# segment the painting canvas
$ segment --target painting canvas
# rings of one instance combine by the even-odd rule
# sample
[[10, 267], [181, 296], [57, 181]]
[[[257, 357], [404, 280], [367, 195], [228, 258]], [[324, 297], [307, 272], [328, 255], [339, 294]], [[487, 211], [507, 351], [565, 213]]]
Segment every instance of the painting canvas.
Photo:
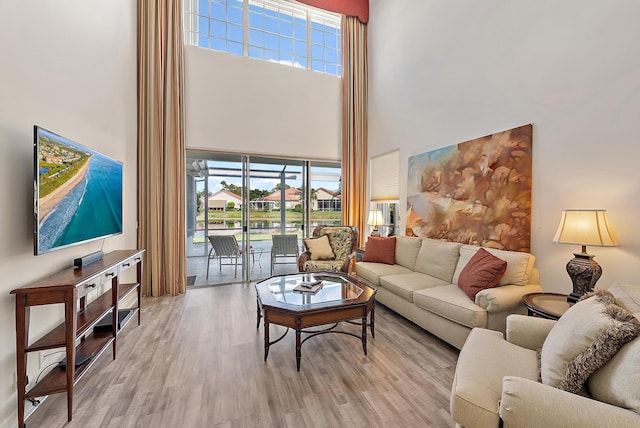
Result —
[[523, 126], [410, 157], [408, 165], [406, 235], [430, 238], [507, 250], [529, 252], [531, 227], [532, 143], [532, 124]]

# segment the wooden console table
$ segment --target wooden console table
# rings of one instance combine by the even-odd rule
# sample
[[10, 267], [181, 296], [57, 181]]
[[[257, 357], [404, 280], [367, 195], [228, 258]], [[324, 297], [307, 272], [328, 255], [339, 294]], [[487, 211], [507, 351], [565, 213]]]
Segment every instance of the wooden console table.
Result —
[[[112, 345], [113, 360], [116, 358], [116, 338], [119, 331], [123, 326], [119, 321], [119, 303], [133, 292], [137, 292], [137, 306], [128, 310], [136, 314], [140, 325], [140, 297], [144, 250], [118, 250], [104, 255], [103, 259], [76, 269], [69, 268], [25, 286], [11, 291], [16, 297], [16, 337], [18, 426], [24, 428], [24, 404], [25, 400], [63, 392], [67, 393], [68, 422], [72, 420], [73, 400], [73, 387], [87, 370], [108, 347]], [[65, 347], [67, 369], [55, 368], [27, 392], [27, 353]], [[29, 345], [30, 306], [64, 303], [65, 321], [33, 343]], [[119, 283], [119, 274], [136, 266], [136, 282], [127, 284]], [[87, 295], [107, 281], [111, 281], [111, 287], [91, 302], [87, 304]], [[105, 321], [110, 315], [111, 327], [105, 330], [94, 328], [100, 321]], [[78, 355], [84, 360], [81, 364], [76, 364]]]

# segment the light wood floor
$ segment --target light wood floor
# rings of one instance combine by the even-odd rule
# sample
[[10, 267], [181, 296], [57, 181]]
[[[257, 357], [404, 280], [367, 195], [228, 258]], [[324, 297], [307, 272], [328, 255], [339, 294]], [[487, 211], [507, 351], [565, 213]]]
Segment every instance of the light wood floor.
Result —
[[[252, 285], [236, 284], [224, 286], [191, 289], [180, 297], [143, 298], [142, 326], [130, 323], [118, 337], [118, 359], [112, 361], [110, 350], [104, 353], [75, 388], [73, 421], [67, 424], [65, 394], [58, 394], [50, 397], [40, 405], [27, 421], [27, 427], [246, 427], [449, 427], [455, 426], [448, 412], [450, 389], [458, 351], [381, 305], [376, 308], [376, 337], [368, 340], [368, 356], [364, 356], [359, 339], [339, 334], [322, 335], [305, 342], [302, 348], [301, 371], [296, 373], [294, 335], [292, 331], [280, 342], [271, 347], [267, 362], [263, 362], [263, 326], [256, 330], [255, 290]], [[271, 338], [284, 331], [281, 327], [272, 326]], [[357, 331], [359, 327], [347, 325]]]

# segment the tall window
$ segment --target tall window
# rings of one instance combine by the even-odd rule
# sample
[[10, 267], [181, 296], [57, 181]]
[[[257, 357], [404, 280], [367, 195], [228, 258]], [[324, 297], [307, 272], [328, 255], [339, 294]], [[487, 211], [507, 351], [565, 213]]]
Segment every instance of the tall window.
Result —
[[340, 15], [320, 10], [285, 0], [185, 0], [185, 42], [192, 45], [265, 60], [337, 75], [341, 75], [340, 30]]

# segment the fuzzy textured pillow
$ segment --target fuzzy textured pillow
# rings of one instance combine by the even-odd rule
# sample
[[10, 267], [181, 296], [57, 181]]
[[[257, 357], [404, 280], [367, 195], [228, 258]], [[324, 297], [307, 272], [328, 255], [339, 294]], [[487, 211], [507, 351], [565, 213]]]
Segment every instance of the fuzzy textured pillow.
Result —
[[618, 305], [612, 294], [604, 290], [597, 290], [586, 295], [563, 315], [549, 333], [540, 351], [541, 382], [572, 393], [578, 393], [589, 376], [609, 361], [623, 345], [640, 334], [640, 322], [630, 313]]
[[311, 238], [303, 240], [305, 246], [307, 250], [311, 255], [311, 261], [322, 260], [331, 260], [335, 258], [335, 256], [329, 243], [329, 238], [327, 235], [323, 235], [317, 238]]
[[392, 237], [369, 237], [362, 262], [374, 262], [395, 265], [396, 236]]
[[458, 279], [458, 285], [473, 302], [477, 293], [482, 290], [496, 286], [500, 279], [504, 274], [507, 268], [507, 262], [491, 254], [483, 248], [479, 248], [462, 270]]

